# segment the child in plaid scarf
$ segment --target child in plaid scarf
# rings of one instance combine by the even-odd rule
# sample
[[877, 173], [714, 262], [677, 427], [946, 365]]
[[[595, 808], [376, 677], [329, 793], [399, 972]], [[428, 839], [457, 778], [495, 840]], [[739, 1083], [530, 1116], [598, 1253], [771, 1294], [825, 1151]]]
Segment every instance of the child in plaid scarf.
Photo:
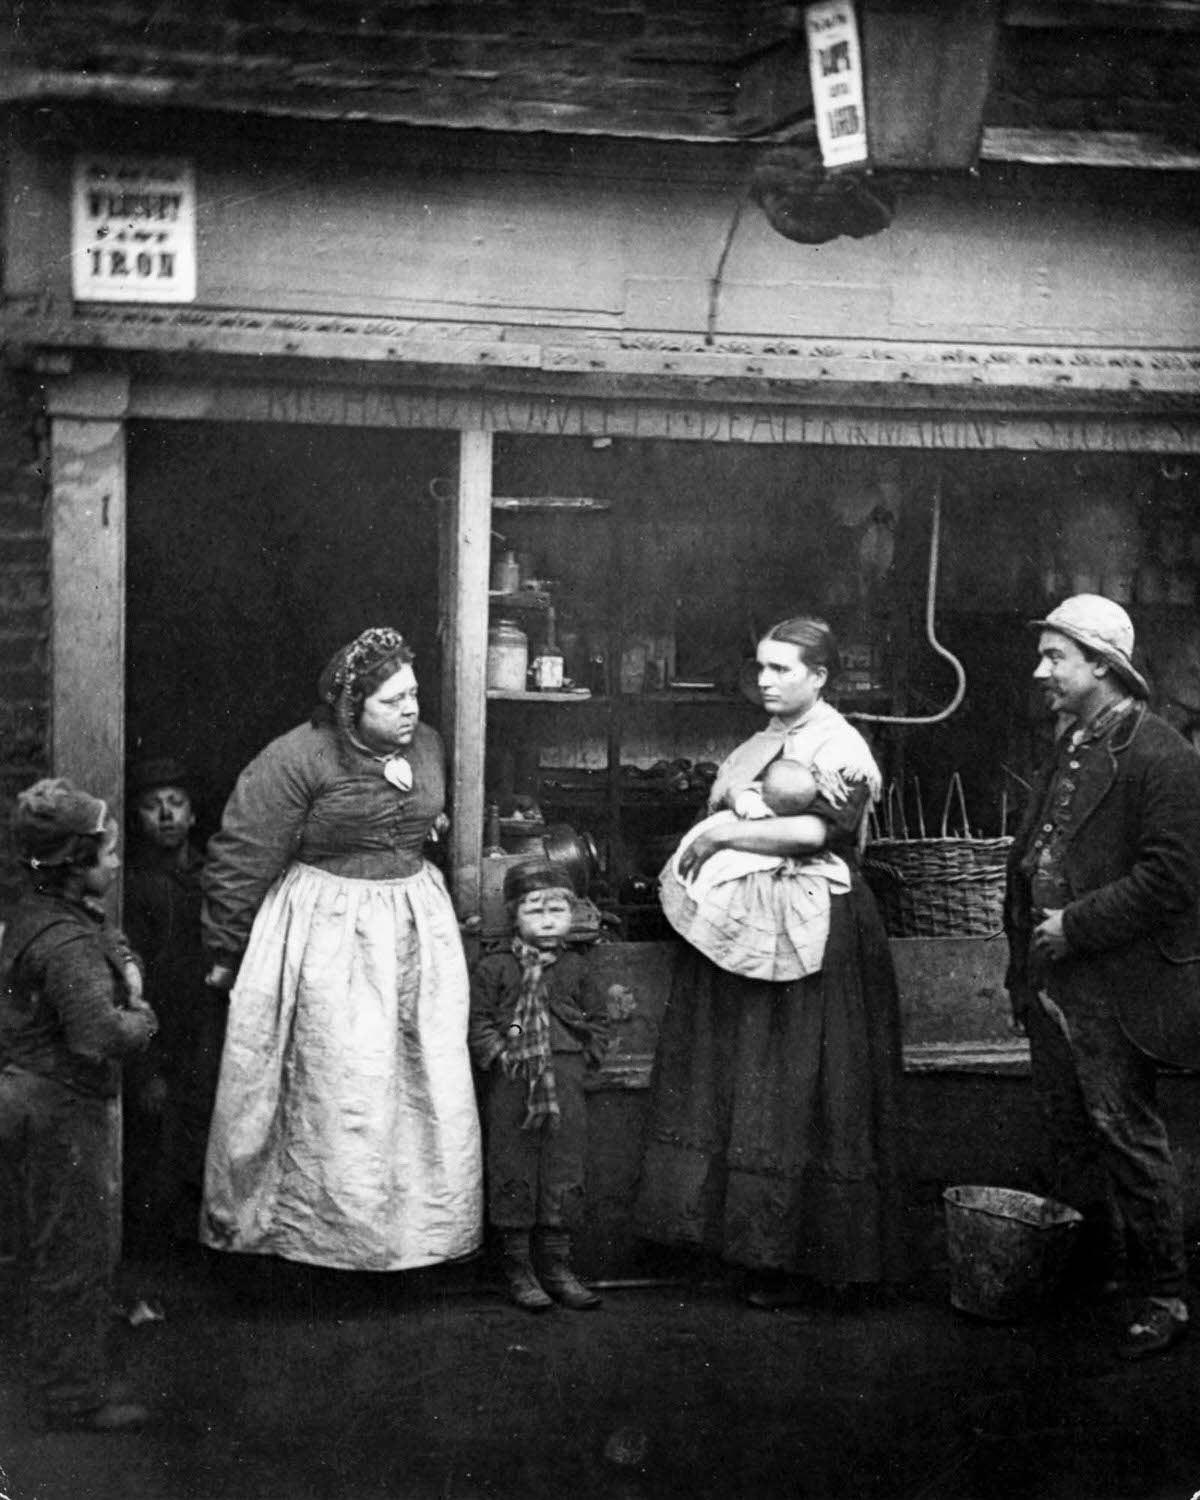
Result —
[[483, 956], [472, 974], [469, 1042], [474, 1063], [485, 1074], [484, 1105], [488, 1215], [502, 1239], [504, 1271], [511, 1300], [527, 1311], [544, 1311], [556, 1301], [576, 1311], [598, 1307], [601, 1299], [578, 1279], [570, 1267], [570, 1233], [580, 1219], [583, 1202], [587, 1126], [584, 1076], [603, 1057], [609, 1037], [606, 1007], [583, 951], [566, 945], [573, 918], [571, 883], [555, 865], [540, 861], [514, 866], [505, 877], [504, 895], [513, 930], [508, 950]]

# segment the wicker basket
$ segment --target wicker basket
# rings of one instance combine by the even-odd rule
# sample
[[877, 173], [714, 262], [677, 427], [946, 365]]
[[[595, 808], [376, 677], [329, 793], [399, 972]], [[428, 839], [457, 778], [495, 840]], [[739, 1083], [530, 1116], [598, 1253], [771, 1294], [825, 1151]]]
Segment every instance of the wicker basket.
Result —
[[[950, 938], [995, 936], [1002, 930], [1006, 858], [1013, 839], [1007, 836], [985, 839], [970, 834], [960, 776], [955, 772], [948, 789], [939, 837], [908, 837], [897, 789], [890, 787], [884, 808], [885, 823], [878, 835], [867, 842], [862, 863], [863, 874], [875, 896], [889, 936]], [[956, 801], [963, 832], [950, 833], [951, 809]]]

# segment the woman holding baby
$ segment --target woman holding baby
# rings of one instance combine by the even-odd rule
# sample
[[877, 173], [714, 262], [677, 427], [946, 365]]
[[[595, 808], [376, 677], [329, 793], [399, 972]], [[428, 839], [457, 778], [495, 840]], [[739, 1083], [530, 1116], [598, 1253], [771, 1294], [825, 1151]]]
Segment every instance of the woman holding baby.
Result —
[[867, 812], [880, 790], [880, 775], [867, 742], [822, 696], [838, 659], [832, 632], [822, 620], [800, 616], [774, 625], [757, 645], [758, 687], [771, 721], [726, 758], [713, 785], [708, 818], [688, 837], [663, 877], [664, 910], [685, 937], [660, 1034], [636, 1224], [646, 1239], [701, 1249], [747, 1269], [747, 1294], [756, 1306], [777, 1307], [808, 1299], [824, 1287], [848, 1301], [900, 1276], [896, 1123], [900, 1070], [899, 1006], [890, 949], [872, 896], [855, 868]]

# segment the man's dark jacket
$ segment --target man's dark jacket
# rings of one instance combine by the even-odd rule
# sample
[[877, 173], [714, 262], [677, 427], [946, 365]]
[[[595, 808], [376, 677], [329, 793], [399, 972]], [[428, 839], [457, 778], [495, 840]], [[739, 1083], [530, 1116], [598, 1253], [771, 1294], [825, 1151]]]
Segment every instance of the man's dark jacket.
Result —
[[[1063, 846], [1063, 870], [1070, 894], [1062, 920], [1070, 952], [1052, 966], [1098, 996], [1111, 996], [1125, 1032], [1141, 1049], [1165, 1064], [1200, 1068], [1200, 755], [1173, 729], [1140, 703], [1105, 743], [1083, 759]], [[1009, 855], [1005, 924], [1010, 950], [1008, 989], [1027, 995], [1036, 977], [1030, 973], [1029, 940], [1037, 919], [1020, 865], [1036, 833], [1054, 768], [1053, 758], [1039, 774]]]

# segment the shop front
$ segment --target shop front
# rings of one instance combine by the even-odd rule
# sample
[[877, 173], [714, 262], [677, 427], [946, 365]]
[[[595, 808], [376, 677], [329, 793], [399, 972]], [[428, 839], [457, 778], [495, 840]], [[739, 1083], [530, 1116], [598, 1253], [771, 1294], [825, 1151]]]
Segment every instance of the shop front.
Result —
[[[449, 746], [452, 825], [442, 858], [468, 942], [491, 938], [506, 864], [551, 837], [581, 869], [621, 1035], [598, 1088], [597, 1218], [618, 1238], [594, 1254], [619, 1265], [628, 1248], [611, 1206], [626, 1201], [672, 948], [656, 897], [657, 870], [703, 806], [715, 764], [764, 719], [746, 668], [761, 630], [784, 615], [812, 611], [830, 619], [843, 648], [836, 702], [872, 740], [887, 784], [874, 841], [988, 846], [992, 864], [968, 901], [890, 916], [906, 1011], [906, 1058], [913, 1082], [1022, 1072], [1024, 1051], [1009, 1029], [995, 906], [1000, 851], [1048, 729], [1029, 693], [1034, 620], [1068, 592], [1104, 592], [1130, 608], [1158, 704], [1184, 730], [1200, 719], [1199, 329], [1184, 260], [1192, 231], [1176, 195], [1151, 187], [1136, 220], [1120, 209], [1124, 188], [1011, 175], [922, 188], [897, 234], [864, 244], [800, 248], [745, 220], [714, 276], [733, 205], [737, 151], [655, 150], [488, 144], [488, 161], [417, 132], [408, 152], [376, 133], [313, 133], [299, 172], [268, 131], [253, 158], [200, 129], [185, 142], [196, 177], [196, 305], [84, 302], [70, 294], [69, 182], [85, 145], [78, 122], [48, 141], [18, 132], [17, 169], [42, 212], [37, 250], [28, 218], [9, 223], [7, 338], [49, 421], [53, 766], [119, 801], [126, 760], [143, 751], [182, 753], [201, 774], [209, 827], [244, 761], [311, 710], [317, 674], [333, 648], [369, 624], [395, 623], [414, 641], [425, 710]], [[1156, 238], [1154, 298], [1132, 273], [1149, 214]], [[106, 116], [104, 150], [139, 156], [135, 124]], [[1012, 1133], [978, 1149], [1002, 1159], [1026, 1148]], [[932, 1147], [914, 1175], [937, 1178], [947, 1158]], [[887, 860], [876, 860], [880, 900], [889, 901]]]

